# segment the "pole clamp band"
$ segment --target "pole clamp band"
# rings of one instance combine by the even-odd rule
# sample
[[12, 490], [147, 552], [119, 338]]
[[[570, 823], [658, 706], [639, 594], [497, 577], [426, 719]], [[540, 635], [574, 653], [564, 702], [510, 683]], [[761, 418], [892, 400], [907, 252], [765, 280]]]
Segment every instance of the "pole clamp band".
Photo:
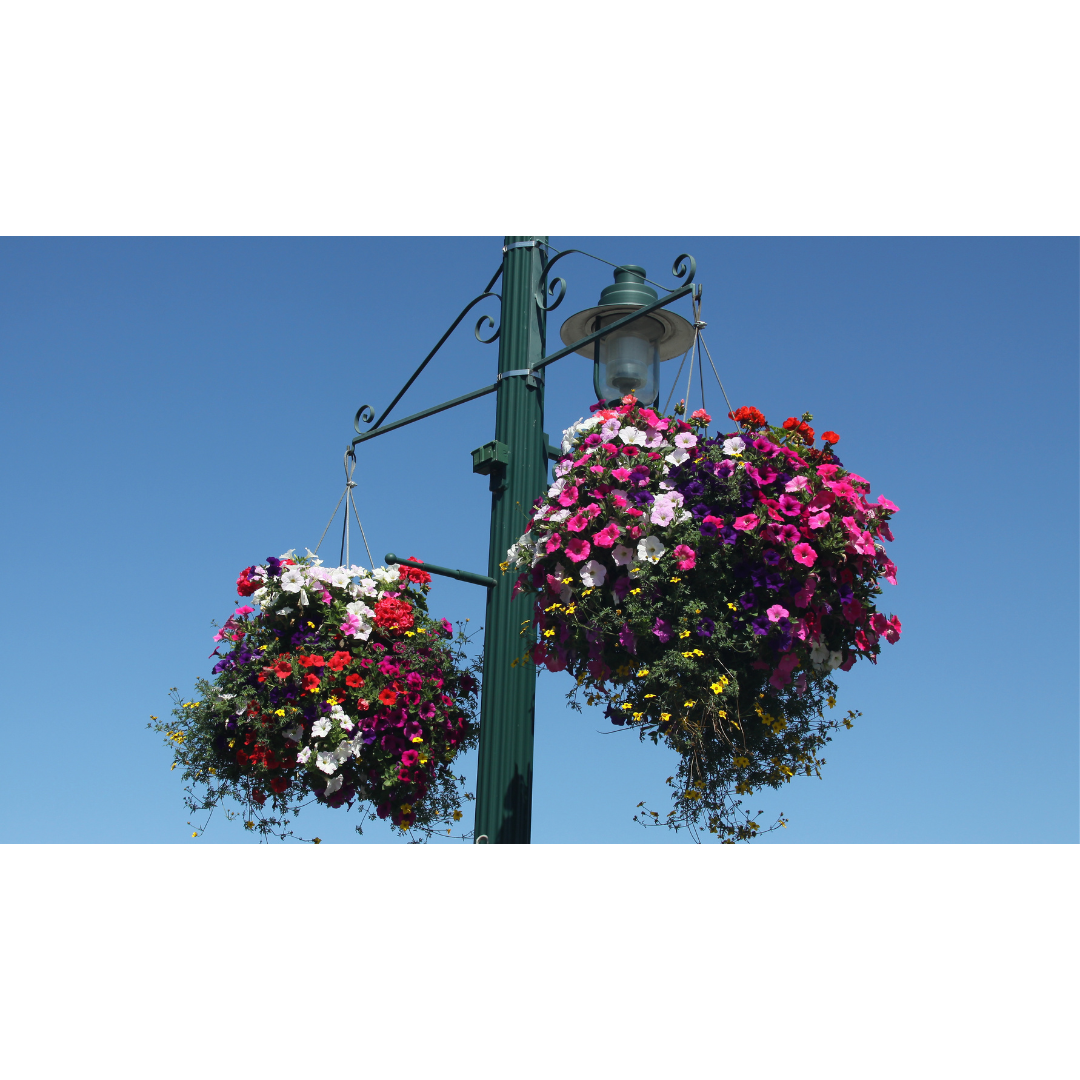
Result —
[[542, 368], [538, 370], [527, 368], [525, 369], [517, 369], [501, 373], [497, 377], [497, 382], [512, 376], [530, 376], [542, 382], [545, 374]]
[[540, 246], [549, 247], [544, 242], [535, 239], [529, 241], [517, 242], [506, 245], [502, 249], [504, 253], [517, 248], [530, 248]]

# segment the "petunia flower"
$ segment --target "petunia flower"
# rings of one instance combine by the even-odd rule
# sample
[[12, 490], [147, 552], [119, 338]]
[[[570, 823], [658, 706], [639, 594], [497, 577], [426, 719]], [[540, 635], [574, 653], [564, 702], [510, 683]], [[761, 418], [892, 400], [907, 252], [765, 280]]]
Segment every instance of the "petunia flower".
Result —
[[674, 441], [675, 446], [682, 449], [687, 450], [697, 445], [698, 440], [696, 436], [689, 432], [683, 432], [675, 436]]
[[810, 515], [807, 520], [807, 524], [809, 528], [814, 530], [824, 528], [831, 520], [829, 513], [825, 510], [818, 513]]
[[590, 517], [580, 512], [567, 519], [565, 524], [568, 530], [575, 532], [580, 532], [588, 526]]
[[614, 545], [612, 553], [612, 558], [617, 566], [630, 566], [634, 559], [634, 553], [632, 549], [622, 544]]
[[900, 509], [892, 502], [883, 495], [879, 495], [876, 501], [885, 510], [896, 512]]
[[624, 427], [619, 431], [618, 436], [623, 443], [629, 446], [633, 445], [644, 446], [646, 439], [646, 433], [635, 427]]
[[742, 454], [746, 447], [744, 440], [740, 437], [737, 436], [727, 439], [723, 442], [722, 447], [723, 453], [727, 455], [733, 455]]
[[673, 636], [671, 625], [661, 618], [656, 617], [652, 633], [659, 638], [662, 643], [667, 643]]
[[594, 545], [604, 548], [611, 548], [622, 532], [620, 528], [615, 522], [609, 522], [607, 526], [592, 535], [592, 541]]
[[323, 794], [328, 797], [339, 790], [343, 786], [344, 778], [341, 774], [332, 778], [328, 783]]
[[580, 577], [585, 586], [591, 588], [602, 586], [606, 578], [607, 570], [605, 566], [594, 559], [589, 559], [580, 569]]
[[798, 540], [801, 535], [797, 527], [791, 524], [785, 524], [779, 528], [779, 537], [782, 542], [787, 543], [793, 543]]
[[655, 564], [665, 554], [666, 549], [661, 542], [656, 536], [651, 535], [641, 539], [637, 546], [637, 559], [643, 561], [649, 561]]
[[674, 465], [680, 465], [689, 458], [687, 451], [680, 447], [678, 447], [669, 454], [665, 456], [665, 460]]
[[554, 532], [549, 535], [545, 544], [545, 553], [549, 555], [556, 551], [560, 548], [562, 539], [561, 534], [557, 532]]
[[770, 622], [776, 623], [782, 618], [787, 618], [789, 614], [788, 610], [778, 604], [774, 604], [766, 610], [766, 614]]
[[632, 655], [636, 655], [636, 638], [631, 629], [628, 623], [624, 622], [619, 634], [619, 642], [626, 651]]
[[579, 492], [577, 485], [572, 485], [559, 493], [557, 499], [558, 502], [561, 506], [568, 507], [572, 506], [577, 500]]
[[588, 558], [591, 550], [591, 546], [588, 541], [580, 537], [572, 537], [567, 541], [565, 553], [568, 559], [574, 562], [581, 562]]
[[312, 752], [311, 746], [305, 746], [300, 750], [296, 756], [296, 759], [299, 764], [306, 764], [310, 757]]
[[321, 717], [313, 723], [311, 734], [313, 738], [321, 738], [326, 736], [331, 729], [331, 721], [325, 717]]
[[630, 470], [623, 468], [620, 468], [612, 470], [612, 475], [619, 483], [626, 483], [630, 478]]
[[808, 479], [804, 476], [796, 476], [786, 483], [785, 488], [785, 492], [806, 491], [808, 484]]
[[676, 560], [676, 565], [679, 570], [689, 570], [694, 568], [696, 564], [696, 552], [685, 544], [679, 544], [674, 549], [673, 556]]
[[779, 508], [784, 515], [791, 516], [797, 516], [802, 512], [803, 505], [799, 499], [787, 494], [781, 494], [778, 501]]
[[796, 545], [793, 549], [792, 556], [796, 562], [809, 567], [813, 566], [818, 556], [816, 550], [809, 544], [804, 542]]
[[749, 532], [756, 528], [760, 522], [756, 514], [748, 514], [735, 518], [733, 526], [737, 531]]

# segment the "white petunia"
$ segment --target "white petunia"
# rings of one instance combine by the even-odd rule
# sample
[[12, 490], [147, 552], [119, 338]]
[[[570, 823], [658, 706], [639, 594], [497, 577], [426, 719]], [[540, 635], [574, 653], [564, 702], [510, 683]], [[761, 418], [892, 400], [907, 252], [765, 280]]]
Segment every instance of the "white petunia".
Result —
[[321, 717], [313, 724], [312, 731], [312, 737], [317, 738], [321, 738], [327, 735], [331, 729], [332, 724], [329, 718]]
[[352, 749], [350, 742], [346, 740], [341, 742], [333, 753], [335, 759], [339, 765], [347, 761], [351, 755]]
[[547, 493], [549, 498], [554, 499], [560, 494], [566, 485], [565, 477], [560, 476], [549, 488]]
[[666, 549], [657, 537], [651, 535], [640, 540], [637, 547], [637, 559], [644, 561], [649, 561], [655, 564], [665, 554]]
[[331, 711], [331, 719], [335, 721], [346, 731], [352, 731], [355, 725], [351, 719], [345, 714], [340, 705], [334, 705]]
[[592, 416], [587, 419], [581, 419], [563, 431], [561, 447], [563, 454], [568, 454], [580, 436], [596, 427], [601, 422], [597, 416]]
[[554, 474], [557, 478], [561, 478], [573, 468], [573, 462], [566, 460], [560, 461], [555, 465]]
[[552, 514], [548, 520], [554, 523], [561, 523], [567, 520], [571, 513], [570, 508], [563, 508]]
[[294, 727], [283, 731], [282, 733], [285, 738], [293, 742], [299, 743], [303, 735], [303, 726], [298, 724]]
[[290, 614], [295, 610], [291, 607], [286, 607], [279, 609], [278, 614], [283, 616]]
[[590, 559], [581, 566], [580, 573], [580, 577], [585, 586], [590, 588], [603, 586], [607, 573], [607, 569], [600, 563], [594, 559]]
[[351, 582], [351, 576], [348, 570], [343, 567], [339, 567], [331, 572], [329, 581], [331, 585], [337, 588], [346, 588]]
[[676, 447], [688, 450], [690, 448], [696, 445], [698, 441], [696, 436], [689, 432], [682, 432], [675, 436], [674, 441]]
[[362, 620], [368, 617], [372, 617], [374, 613], [373, 609], [361, 601], [355, 600], [345, 605], [345, 611], [349, 614], [355, 615]]
[[327, 774], [332, 774], [337, 770], [339, 763], [335, 752], [331, 751], [321, 751], [317, 754], [316, 761], [316, 767], [320, 770]]
[[363, 578], [367, 576], [368, 572], [365, 568], [355, 565], [348, 567], [348, 571], [350, 578], [357, 578], [355, 577]]
[[325, 795], [329, 796], [340, 789], [344, 781], [343, 776], [338, 776], [334, 777], [329, 781], [325, 790]]
[[399, 576], [399, 570], [397, 566], [383, 566], [374, 570], [373, 575], [377, 581], [384, 585], [389, 585], [397, 581]]
[[819, 641], [811, 648], [810, 657], [815, 665], [821, 665], [828, 659], [830, 651], [826, 645]]
[[724, 441], [722, 445], [723, 452], [728, 455], [737, 455], [742, 453], [745, 449], [746, 445], [742, 438], [735, 436]]
[[377, 588], [375, 582], [370, 578], [366, 578], [360, 582], [358, 586], [354, 586], [358, 591], [355, 595], [362, 595], [372, 597], [377, 594]]
[[620, 429], [619, 437], [624, 444], [628, 445], [635, 445], [644, 446], [646, 439], [646, 433], [635, 427], [628, 427]]
[[658, 495], [654, 500], [649, 509], [649, 518], [650, 522], [661, 527], [665, 527], [670, 524], [678, 507], [682, 505], [683, 499], [681, 495], [675, 492]]
[[303, 764], [307, 762], [311, 755], [312, 751], [310, 746], [305, 746], [297, 755], [297, 762]]
[[295, 567], [291, 567], [282, 574], [280, 581], [282, 589], [287, 592], [296, 593], [300, 591], [306, 583], [306, 579], [302, 569]]
[[268, 587], [262, 586], [253, 593], [251, 598], [254, 602], [264, 606], [264, 602], [269, 593]]
[[645, 447], [649, 449], [656, 449], [662, 447], [666, 448], [669, 444], [665, 441], [663, 433], [655, 428], [648, 428], [646, 434]]
[[617, 566], [629, 566], [634, 559], [634, 553], [632, 549], [622, 544], [617, 544], [612, 551], [612, 557]]
[[615, 437], [619, 432], [621, 428], [621, 423], [618, 419], [612, 418], [604, 423], [601, 430], [601, 433], [605, 441], [609, 442], [613, 441]]
[[689, 456], [686, 450], [680, 447], [678, 447], [669, 454], [665, 456], [665, 460], [674, 465], [679, 465], [688, 460]]
[[843, 660], [842, 651], [834, 651], [829, 653], [828, 664], [829, 668], [833, 669], [837, 668], [842, 664]]

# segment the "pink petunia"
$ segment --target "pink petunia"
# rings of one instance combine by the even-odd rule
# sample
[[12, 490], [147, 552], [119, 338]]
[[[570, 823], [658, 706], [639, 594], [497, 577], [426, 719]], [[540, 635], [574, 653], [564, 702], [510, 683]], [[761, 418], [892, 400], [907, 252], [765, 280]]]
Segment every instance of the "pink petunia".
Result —
[[888, 622], [888, 629], [884, 630], [884, 635], [889, 643], [895, 643], [899, 640], [901, 633], [901, 623], [897, 616], [893, 616]]
[[819, 476], [828, 479], [835, 475], [839, 467], [835, 465], [827, 464], [823, 465], [819, 465], [816, 470]]
[[896, 512], [900, 509], [892, 502], [883, 495], [879, 495], [877, 501], [878, 504], [885, 510]]
[[581, 562], [588, 558], [591, 551], [591, 546], [588, 541], [580, 537], [572, 537], [567, 541], [566, 548], [566, 554], [569, 559], [574, 562]]
[[807, 520], [807, 524], [809, 528], [814, 530], [823, 528], [828, 524], [831, 519], [829, 513], [825, 511], [818, 512], [820, 513], [810, 515]]
[[627, 493], [623, 490], [616, 489], [610, 492], [609, 496], [615, 509], [625, 509], [628, 504]]
[[683, 544], [679, 544], [674, 548], [673, 556], [676, 560], [677, 567], [681, 570], [689, 570], [694, 568], [696, 564], [696, 551]]
[[808, 567], [812, 567], [818, 556], [814, 548], [809, 544], [804, 542], [796, 545], [793, 550], [792, 554], [795, 561]]
[[798, 540], [801, 534], [798, 528], [791, 524], [786, 524], [779, 528], [779, 539], [785, 543], [793, 543]]
[[610, 522], [603, 529], [593, 534], [592, 538], [593, 544], [599, 547], [606, 548], [611, 548], [619, 538], [621, 531], [619, 526], [614, 522]]
[[589, 467], [589, 471], [596, 474], [601, 474], [605, 471], [605, 467], [602, 465], [594, 465]]
[[565, 523], [567, 529], [573, 532], [580, 532], [588, 526], [590, 518], [585, 514], [580, 512], [567, 519]]
[[560, 548], [562, 539], [561, 534], [555, 532], [550, 534], [546, 542], [545, 549], [546, 554], [551, 554]]
[[577, 485], [572, 485], [562, 491], [559, 495], [557, 500], [560, 505], [564, 507], [571, 507], [577, 500], [579, 492]]
[[797, 476], [788, 481], [785, 487], [785, 491], [790, 493], [797, 491], [802, 491], [807, 489], [808, 482], [806, 476]]
[[776, 604], [767, 609], [766, 614], [770, 622], [776, 623], [782, 618], [788, 617], [789, 611], [780, 605]]
[[734, 519], [733, 526], [736, 530], [747, 532], [751, 531], [759, 525], [759, 518], [754, 514], [746, 514]]
[[780, 448], [770, 440], [764, 437], [760, 437], [752, 442], [752, 447], [769, 459], [780, 452]]
[[619, 483], [627, 483], [631, 475], [630, 470], [623, 468], [620, 468], [612, 470], [612, 475]]
[[797, 516], [802, 512], [803, 505], [799, 499], [787, 494], [782, 494], [779, 498], [778, 502], [779, 508], [784, 515], [791, 516]]

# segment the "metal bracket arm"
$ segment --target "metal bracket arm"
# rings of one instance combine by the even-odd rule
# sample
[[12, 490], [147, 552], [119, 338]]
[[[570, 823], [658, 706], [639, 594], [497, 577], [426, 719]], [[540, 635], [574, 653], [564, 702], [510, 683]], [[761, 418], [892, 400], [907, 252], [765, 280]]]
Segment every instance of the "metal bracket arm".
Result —
[[494, 392], [498, 389], [498, 382], [402, 419], [360, 434], [352, 440], [352, 446], [399, 428], [440, 412], [445, 411], [458, 405]]
[[488, 576], [443, 567], [408, 559], [401, 559], [391, 552], [385, 555], [385, 565], [398, 564], [408, 566], [434, 574], [490, 588], [497, 584], [496, 580]]

